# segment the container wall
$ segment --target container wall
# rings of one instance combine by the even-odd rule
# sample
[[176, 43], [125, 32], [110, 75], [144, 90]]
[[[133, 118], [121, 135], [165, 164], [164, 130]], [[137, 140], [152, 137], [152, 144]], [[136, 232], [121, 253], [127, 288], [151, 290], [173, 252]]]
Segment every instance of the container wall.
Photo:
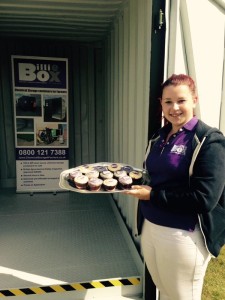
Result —
[[[143, 161], [145, 150], [147, 144], [148, 128], [149, 95], [150, 67], [151, 16], [151, 11], [152, 5], [151, 0], [132, 0], [127, 2], [126, 6], [119, 16], [106, 42], [106, 59], [107, 77], [106, 81], [107, 91], [106, 115], [107, 135], [107, 151], [109, 160], [115, 162], [120, 162], [134, 166], [138, 168], [142, 168]], [[119, 206], [129, 228], [133, 233], [135, 226], [135, 217], [137, 201], [130, 197], [119, 194], [113, 194]]]
[[[45, 40], [1, 38], [1, 65], [0, 70], [2, 75], [0, 81], [2, 88], [0, 92], [0, 117], [2, 142], [0, 146], [1, 177], [0, 178], [0, 186], [15, 186], [16, 176], [14, 148], [13, 101], [11, 77], [11, 55], [20, 55], [54, 57], [63, 57], [68, 58], [69, 66], [69, 98], [70, 138], [70, 167], [85, 163], [107, 161], [122, 162], [142, 169], [143, 161], [148, 135], [149, 97], [150, 67], [150, 53], [152, 0], [129, 0], [119, 13], [109, 34], [102, 43], [96, 44], [50, 41]], [[137, 201], [130, 197], [117, 194], [113, 194], [131, 231], [135, 229], [135, 214]]]

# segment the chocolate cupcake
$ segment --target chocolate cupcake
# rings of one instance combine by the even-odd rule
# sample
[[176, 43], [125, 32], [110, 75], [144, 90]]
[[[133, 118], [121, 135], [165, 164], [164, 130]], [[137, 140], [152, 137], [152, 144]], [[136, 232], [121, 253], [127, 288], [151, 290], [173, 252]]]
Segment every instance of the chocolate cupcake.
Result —
[[93, 178], [95, 177], [91, 178], [90, 178], [88, 182], [88, 186], [90, 191], [99, 191], [101, 188], [103, 182], [104, 181], [98, 178]]
[[80, 165], [80, 170], [84, 175], [89, 172], [94, 170], [94, 167], [90, 165], [86, 164], [81, 166]]
[[71, 171], [68, 175], [68, 179], [70, 182], [74, 183], [74, 180], [76, 176], [82, 175], [81, 171], [78, 169], [73, 169], [75, 170], [71, 170]]
[[127, 174], [125, 170], [118, 170], [120, 171], [115, 171], [114, 174], [114, 178], [118, 180], [120, 177], [128, 175]]
[[118, 171], [121, 170], [122, 167], [121, 164], [115, 163], [111, 163], [113, 164], [108, 165], [108, 170], [112, 172]]
[[122, 189], [130, 189], [132, 185], [133, 181], [131, 177], [126, 175], [127, 176], [123, 176], [119, 178], [119, 187]]
[[74, 180], [75, 185], [77, 189], [85, 189], [87, 188], [88, 178], [86, 175], [78, 175], [80, 176], [76, 176]]
[[112, 178], [110, 179], [105, 179], [103, 182], [103, 186], [106, 191], [114, 191], [117, 185], [118, 181], [116, 179]]
[[143, 178], [143, 173], [140, 171], [134, 170], [130, 172], [129, 175], [132, 179], [133, 180], [133, 184], [136, 185], [142, 184]]

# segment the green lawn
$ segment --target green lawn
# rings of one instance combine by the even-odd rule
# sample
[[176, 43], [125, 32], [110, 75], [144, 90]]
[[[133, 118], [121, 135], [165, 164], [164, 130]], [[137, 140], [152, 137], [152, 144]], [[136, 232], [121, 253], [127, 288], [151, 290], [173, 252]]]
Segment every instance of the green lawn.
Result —
[[225, 300], [225, 246], [224, 246], [221, 251], [220, 255], [216, 258], [211, 259], [206, 273], [204, 285], [203, 290], [202, 300]]

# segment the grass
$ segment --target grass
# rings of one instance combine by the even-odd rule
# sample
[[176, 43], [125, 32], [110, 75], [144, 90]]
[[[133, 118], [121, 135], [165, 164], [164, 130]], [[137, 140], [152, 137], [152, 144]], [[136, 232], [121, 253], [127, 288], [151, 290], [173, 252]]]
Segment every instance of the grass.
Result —
[[208, 267], [205, 278], [203, 289], [202, 300], [225, 300], [225, 246], [224, 246], [221, 251], [219, 256], [216, 258], [212, 258], [208, 266]]

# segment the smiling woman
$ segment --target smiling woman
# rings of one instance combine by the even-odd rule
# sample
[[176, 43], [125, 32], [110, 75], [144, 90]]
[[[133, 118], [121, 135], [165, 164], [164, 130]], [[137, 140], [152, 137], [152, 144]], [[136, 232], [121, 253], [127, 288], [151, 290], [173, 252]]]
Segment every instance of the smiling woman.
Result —
[[194, 116], [194, 109], [197, 102], [197, 95], [194, 80], [190, 77], [182, 74], [178, 75], [174, 74], [162, 84], [161, 102], [163, 114], [167, 120], [167, 124], [159, 130], [149, 142], [149, 146], [147, 150], [145, 164], [151, 180], [149, 185], [134, 185], [131, 190], [125, 192], [139, 199], [139, 210], [138, 220], [142, 220], [138, 229], [141, 236], [141, 246], [145, 262], [153, 280], [160, 292], [160, 299], [179, 300], [201, 299], [204, 276], [211, 256], [218, 256], [221, 248], [225, 242], [225, 218], [224, 193], [225, 185], [224, 181], [225, 171], [225, 138], [219, 130], [212, 128]]
[[167, 141], [172, 134], [176, 133], [179, 129], [193, 117], [195, 107], [198, 99], [194, 82], [190, 76], [180, 74], [179, 76], [173, 75], [167, 80], [163, 83], [162, 88], [162, 94], [161, 103], [164, 116], [166, 120], [172, 124], [172, 128], [167, 137]]

